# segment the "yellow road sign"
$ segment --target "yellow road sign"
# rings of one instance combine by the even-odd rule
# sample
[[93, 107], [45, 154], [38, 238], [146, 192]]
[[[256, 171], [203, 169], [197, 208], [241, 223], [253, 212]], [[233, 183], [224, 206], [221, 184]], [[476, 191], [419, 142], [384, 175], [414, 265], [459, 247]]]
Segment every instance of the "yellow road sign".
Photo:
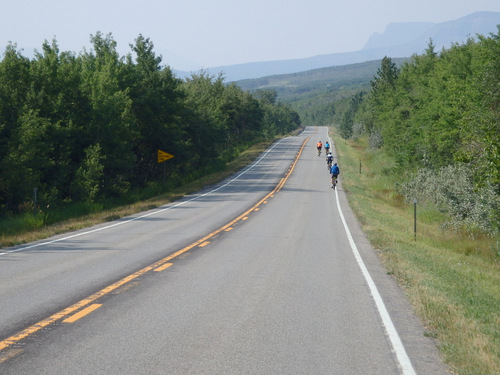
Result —
[[164, 162], [165, 161], [174, 157], [174, 155], [172, 155], [163, 151], [158, 149], [157, 158], [158, 156], [158, 163]]

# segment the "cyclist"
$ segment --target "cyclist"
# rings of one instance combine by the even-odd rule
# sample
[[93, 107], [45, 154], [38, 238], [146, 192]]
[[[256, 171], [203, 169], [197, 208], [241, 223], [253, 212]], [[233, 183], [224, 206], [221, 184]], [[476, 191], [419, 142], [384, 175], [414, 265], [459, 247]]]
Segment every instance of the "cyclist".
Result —
[[332, 166], [330, 171], [331, 175], [332, 183], [331, 188], [335, 189], [335, 187], [337, 183], [337, 178], [340, 173], [340, 170], [336, 162], [333, 166]]
[[[330, 172], [332, 166], [333, 160], [333, 156], [331, 152], [330, 151], [327, 155], [326, 161], [327, 163], [327, 167]], [[325, 147], [326, 149], [326, 144]]]
[[322, 147], [323, 146], [321, 141], [318, 141], [317, 145], [318, 155], [319, 156], [320, 156]]
[[328, 141], [325, 143], [324, 149], [325, 147], [325, 152], [328, 154], [330, 147], [330, 145]]

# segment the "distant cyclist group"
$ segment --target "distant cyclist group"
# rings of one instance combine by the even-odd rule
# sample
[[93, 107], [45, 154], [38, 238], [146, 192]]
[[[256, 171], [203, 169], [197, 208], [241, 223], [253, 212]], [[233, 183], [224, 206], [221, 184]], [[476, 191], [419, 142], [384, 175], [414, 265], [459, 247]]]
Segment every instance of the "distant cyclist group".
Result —
[[[340, 170], [338, 166], [338, 164], [333, 162], [333, 156], [330, 150], [330, 145], [328, 141], [327, 141], [324, 146], [325, 152], [327, 156], [326, 155], [327, 168], [331, 176], [331, 188], [334, 189], [336, 188], [338, 176], [340, 174]], [[317, 145], [318, 155], [319, 157], [321, 154], [321, 150], [322, 152], [323, 145], [321, 141], [318, 141]]]

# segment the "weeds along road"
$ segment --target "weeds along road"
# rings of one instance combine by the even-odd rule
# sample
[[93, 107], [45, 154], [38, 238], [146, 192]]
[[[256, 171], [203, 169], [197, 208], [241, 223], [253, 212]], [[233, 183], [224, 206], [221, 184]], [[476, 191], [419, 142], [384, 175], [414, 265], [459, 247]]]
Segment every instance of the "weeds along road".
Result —
[[411, 311], [403, 295], [381, 266], [375, 253], [363, 236], [347, 205], [341, 183], [336, 193], [331, 189], [324, 155], [318, 158], [315, 146], [318, 140], [327, 141], [327, 129], [310, 127], [299, 136], [286, 138], [274, 145], [247, 169], [216, 186], [155, 210], [18, 248], [3, 249], [0, 258], [0, 374], [372, 374], [446, 374], [432, 341], [424, 336], [424, 330]]

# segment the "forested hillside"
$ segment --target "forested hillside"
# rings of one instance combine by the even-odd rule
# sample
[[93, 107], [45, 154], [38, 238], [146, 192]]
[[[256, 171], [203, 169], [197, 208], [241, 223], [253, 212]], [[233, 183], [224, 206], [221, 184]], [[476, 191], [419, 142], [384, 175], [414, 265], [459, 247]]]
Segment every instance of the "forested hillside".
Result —
[[223, 165], [245, 147], [255, 142], [294, 130], [299, 126], [299, 116], [293, 111], [276, 101], [276, 94], [262, 91], [255, 97], [233, 84], [225, 84], [223, 78], [201, 73], [184, 80], [176, 78], [169, 67], [161, 65], [161, 57], [155, 55], [153, 42], [139, 35], [127, 56], [119, 56], [112, 36], [98, 33], [92, 37], [93, 50], [78, 54], [59, 51], [56, 41], [45, 43], [33, 59], [26, 58], [12, 44], [6, 47], [0, 66], [0, 212], [3, 216], [32, 209], [34, 188], [38, 190], [38, 201], [45, 210], [77, 202], [92, 202], [123, 196], [131, 191], [162, 181], [162, 166], [157, 163], [157, 149], [162, 150], [176, 156], [167, 162], [168, 182], [175, 185]]
[[[341, 112], [343, 107], [347, 106], [347, 98], [361, 90], [369, 90], [370, 81], [375, 76], [382, 60], [374, 60], [361, 63], [339, 66], [335, 66], [290, 74], [270, 76], [256, 79], [241, 80], [236, 82], [243, 89], [252, 92], [260, 90], [272, 90], [276, 92], [281, 102], [288, 103], [299, 114], [303, 125], [313, 126], [330, 124], [336, 112]], [[393, 60], [399, 67], [406, 59], [399, 58]]]
[[431, 201], [449, 216], [449, 224], [458, 229], [472, 233], [498, 233], [500, 220], [500, 25], [498, 33], [485, 37], [481, 36], [438, 53], [430, 42], [424, 54], [414, 56], [399, 68], [389, 57], [384, 58], [376, 76], [372, 81], [370, 89], [352, 95], [342, 113], [337, 112], [339, 133], [345, 138], [369, 135], [371, 147], [382, 149], [396, 161], [391, 172], [401, 174], [400, 192], [410, 201], [416, 198], [420, 202]]

